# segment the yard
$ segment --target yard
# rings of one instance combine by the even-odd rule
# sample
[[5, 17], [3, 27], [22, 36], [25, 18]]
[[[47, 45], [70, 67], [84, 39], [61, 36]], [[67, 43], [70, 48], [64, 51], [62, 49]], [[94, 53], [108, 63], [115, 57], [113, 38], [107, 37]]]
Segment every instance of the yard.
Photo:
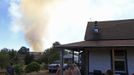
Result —
[[[23, 75], [55, 75], [55, 73], [49, 73], [49, 71], [47, 70], [41, 70], [43, 71], [29, 73]], [[1, 69], [0, 74], [1, 75], [5, 75], [6, 73], [5, 69], [3, 72]]]
[[44, 71], [30, 73], [26, 74], [27, 75], [55, 75], [55, 73], [49, 73], [49, 71], [47, 70], [42, 70]]

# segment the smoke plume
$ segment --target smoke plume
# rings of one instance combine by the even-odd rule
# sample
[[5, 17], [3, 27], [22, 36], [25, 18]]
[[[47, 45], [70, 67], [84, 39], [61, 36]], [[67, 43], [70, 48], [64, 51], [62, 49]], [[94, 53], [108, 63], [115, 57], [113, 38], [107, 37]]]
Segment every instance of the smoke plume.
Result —
[[49, 13], [48, 15], [48, 10], [47, 10], [49, 6], [53, 1], [54, 0], [22, 0], [20, 4], [21, 11], [23, 16], [22, 17], [21, 22], [22, 20], [23, 29], [23, 33], [24, 31], [25, 37], [26, 39], [33, 49], [33, 50], [38, 51], [44, 50], [43, 49], [43, 37], [44, 39], [46, 34], [47, 36], [47, 24], [49, 17], [48, 19]]
[[49, 17], [49, 12], [50, 6], [56, 1], [52, 0], [20, 0], [18, 3], [18, 0], [11, 0], [10, 5], [11, 5], [9, 9], [10, 14], [12, 18], [12, 22], [11, 22], [13, 27], [12, 30], [16, 32], [21, 31], [24, 33], [26, 41], [27, 41], [34, 51], [42, 51], [44, 47], [43, 44], [43, 40], [47, 34], [47, 24]]

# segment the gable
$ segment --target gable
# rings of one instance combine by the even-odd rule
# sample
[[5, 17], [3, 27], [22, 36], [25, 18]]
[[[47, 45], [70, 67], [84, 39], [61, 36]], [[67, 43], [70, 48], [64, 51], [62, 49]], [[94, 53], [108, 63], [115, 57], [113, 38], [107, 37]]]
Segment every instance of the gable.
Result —
[[[98, 21], [97, 23], [99, 30], [99, 37], [98, 35], [99, 40], [130, 40], [134, 39], [134, 19], [131, 19], [127, 20], [123, 20], [109, 21]], [[94, 40], [94, 35], [93, 31], [94, 27], [94, 22], [88, 22], [88, 23], [85, 36], [85, 41]]]

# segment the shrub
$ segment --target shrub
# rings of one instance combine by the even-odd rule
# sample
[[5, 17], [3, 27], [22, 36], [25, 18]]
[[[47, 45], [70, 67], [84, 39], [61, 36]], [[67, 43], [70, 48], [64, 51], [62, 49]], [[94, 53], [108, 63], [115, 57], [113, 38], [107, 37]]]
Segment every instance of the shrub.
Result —
[[106, 73], [108, 75], [113, 75], [113, 71], [111, 70], [107, 70]]
[[5, 68], [9, 65], [9, 55], [5, 53], [0, 52], [0, 68], [4, 69]]
[[16, 75], [22, 75], [23, 73], [23, 65], [19, 64], [16, 64], [14, 67]]
[[25, 69], [26, 72], [28, 73], [36, 71], [37, 73], [40, 69], [40, 64], [36, 62], [31, 62], [33, 63], [28, 64]]

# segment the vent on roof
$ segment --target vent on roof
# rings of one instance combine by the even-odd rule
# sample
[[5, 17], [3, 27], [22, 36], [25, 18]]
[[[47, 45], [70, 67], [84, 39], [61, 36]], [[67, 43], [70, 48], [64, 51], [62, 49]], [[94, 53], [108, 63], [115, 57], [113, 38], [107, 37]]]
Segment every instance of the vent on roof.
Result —
[[98, 33], [99, 32], [99, 28], [97, 22], [98, 21], [95, 21], [93, 31], [94, 33]]
[[93, 31], [93, 40], [99, 40], [100, 38], [100, 30], [98, 24], [98, 22], [96, 21], [94, 22]]

